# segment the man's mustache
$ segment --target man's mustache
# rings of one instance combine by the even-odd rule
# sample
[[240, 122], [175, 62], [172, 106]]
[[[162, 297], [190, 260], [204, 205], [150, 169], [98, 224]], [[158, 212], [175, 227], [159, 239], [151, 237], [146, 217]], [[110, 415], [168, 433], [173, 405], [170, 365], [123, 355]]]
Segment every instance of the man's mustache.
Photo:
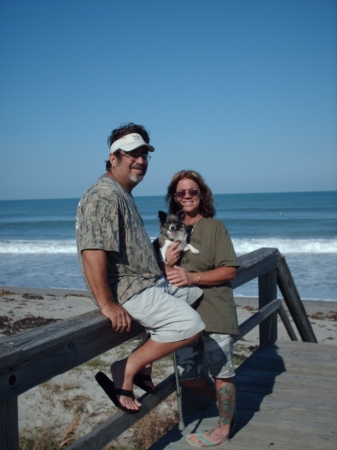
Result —
[[146, 166], [144, 165], [134, 164], [130, 166], [132, 167], [131, 168], [143, 170], [146, 170]]

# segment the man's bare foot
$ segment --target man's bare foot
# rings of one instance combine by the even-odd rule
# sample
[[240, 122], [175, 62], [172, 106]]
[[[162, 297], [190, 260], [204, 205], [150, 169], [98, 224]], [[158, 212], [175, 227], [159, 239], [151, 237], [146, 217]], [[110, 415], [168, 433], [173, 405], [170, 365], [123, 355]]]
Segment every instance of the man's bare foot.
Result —
[[[133, 388], [133, 379], [131, 375], [127, 373], [127, 364], [128, 358], [118, 361], [112, 364], [110, 368], [115, 388], [119, 389], [123, 389], [132, 392]], [[121, 395], [116, 396], [123, 407], [132, 410], [139, 410], [141, 404], [135, 399]]]
[[216, 429], [208, 431], [201, 431], [197, 433], [193, 433], [186, 436], [186, 440], [191, 446], [196, 447], [204, 448], [215, 446], [229, 441], [229, 426], [222, 426], [218, 425]]

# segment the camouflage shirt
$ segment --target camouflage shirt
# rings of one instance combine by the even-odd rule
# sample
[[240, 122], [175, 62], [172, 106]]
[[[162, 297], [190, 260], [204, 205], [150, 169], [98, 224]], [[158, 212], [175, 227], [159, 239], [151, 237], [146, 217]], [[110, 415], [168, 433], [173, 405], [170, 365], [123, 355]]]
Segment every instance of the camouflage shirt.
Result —
[[157, 263], [156, 256], [149, 238], [144, 228], [142, 219], [132, 196], [121, 184], [111, 177], [103, 176], [88, 189], [80, 201], [77, 211], [76, 226], [77, 247], [81, 269], [88, 289], [93, 299], [93, 295], [84, 273], [82, 255], [82, 251], [86, 249], [98, 249], [106, 251], [108, 260], [108, 277], [114, 300], [122, 304], [136, 294], [147, 288], [153, 286], [162, 275]]

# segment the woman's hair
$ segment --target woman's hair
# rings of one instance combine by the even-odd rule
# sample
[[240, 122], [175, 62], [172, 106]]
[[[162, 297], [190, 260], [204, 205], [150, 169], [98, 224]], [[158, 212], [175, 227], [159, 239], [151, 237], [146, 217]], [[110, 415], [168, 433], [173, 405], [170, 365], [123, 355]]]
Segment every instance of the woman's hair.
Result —
[[181, 205], [178, 204], [175, 199], [176, 187], [180, 180], [185, 179], [191, 179], [197, 183], [201, 194], [200, 201], [200, 212], [204, 218], [214, 217], [216, 213], [214, 205], [215, 200], [210, 189], [200, 174], [194, 171], [190, 170], [182, 170], [174, 175], [170, 184], [168, 187], [166, 198], [166, 202], [168, 206], [170, 214], [175, 214], [181, 209]]

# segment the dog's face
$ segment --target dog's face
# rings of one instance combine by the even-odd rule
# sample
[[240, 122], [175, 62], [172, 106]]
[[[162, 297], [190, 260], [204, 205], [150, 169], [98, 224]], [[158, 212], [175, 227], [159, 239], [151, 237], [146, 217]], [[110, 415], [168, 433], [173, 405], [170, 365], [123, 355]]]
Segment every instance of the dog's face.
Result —
[[185, 229], [185, 225], [183, 221], [185, 216], [185, 212], [184, 211], [180, 211], [176, 214], [172, 214], [168, 215], [168, 214], [162, 211], [159, 211], [158, 214], [160, 221], [161, 228], [163, 228], [168, 231], [172, 232], [179, 231]]

